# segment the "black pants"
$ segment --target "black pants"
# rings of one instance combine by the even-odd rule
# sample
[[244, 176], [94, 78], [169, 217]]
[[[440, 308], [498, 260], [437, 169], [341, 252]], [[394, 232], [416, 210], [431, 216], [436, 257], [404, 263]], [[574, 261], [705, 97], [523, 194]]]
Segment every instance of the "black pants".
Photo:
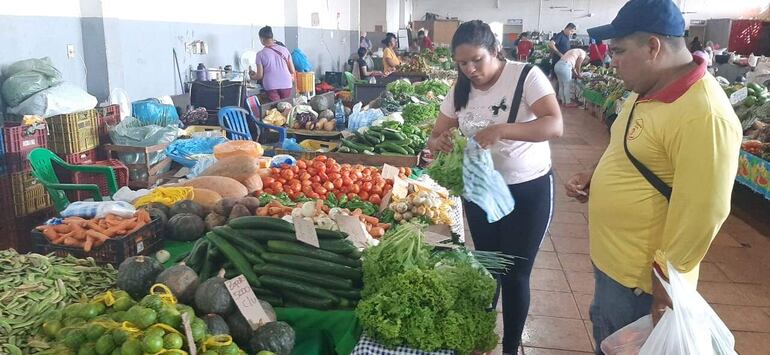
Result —
[[530, 276], [536, 256], [551, 219], [553, 207], [553, 175], [550, 173], [542, 177], [521, 184], [509, 185], [509, 189], [515, 201], [515, 208], [513, 212], [497, 222], [491, 224], [487, 222], [486, 214], [477, 204], [465, 201], [464, 206], [472, 238], [476, 249], [487, 251], [499, 251], [509, 255], [525, 258], [516, 260], [516, 265], [501, 277], [504, 330], [503, 339], [503, 353], [516, 354], [521, 338], [530, 303]]

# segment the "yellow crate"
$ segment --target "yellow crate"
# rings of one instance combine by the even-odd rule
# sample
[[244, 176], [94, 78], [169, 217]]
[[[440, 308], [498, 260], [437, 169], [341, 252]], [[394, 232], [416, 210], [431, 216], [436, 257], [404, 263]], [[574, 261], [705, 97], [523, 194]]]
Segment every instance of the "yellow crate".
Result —
[[316, 152], [316, 151], [329, 152], [335, 150], [339, 145], [339, 143], [335, 142], [322, 141], [320, 140], [306, 139], [299, 143], [300, 146], [306, 150]]
[[52, 205], [49, 194], [43, 185], [38, 182], [32, 175], [31, 172], [16, 173], [11, 175], [11, 181], [13, 194], [14, 208], [16, 217], [23, 217], [53, 206]]
[[54, 116], [46, 119], [49, 129], [49, 134], [48, 145], [51, 150], [58, 154], [66, 155], [80, 153], [96, 148], [99, 144], [98, 119], [98, 114], [96, 110], [93, 109], [75, 113]]

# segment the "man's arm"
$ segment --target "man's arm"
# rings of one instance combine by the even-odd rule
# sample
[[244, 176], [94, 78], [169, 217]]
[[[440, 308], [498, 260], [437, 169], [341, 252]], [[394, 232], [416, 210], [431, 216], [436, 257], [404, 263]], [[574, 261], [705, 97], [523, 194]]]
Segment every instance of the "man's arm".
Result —
[[556, 47], [555, 41], [554, 40], [550, 40], [552, 41], [549, 41], [548, 46], [552, 53], [556, 54], [560, 57], [564, 56], [563, 55]]

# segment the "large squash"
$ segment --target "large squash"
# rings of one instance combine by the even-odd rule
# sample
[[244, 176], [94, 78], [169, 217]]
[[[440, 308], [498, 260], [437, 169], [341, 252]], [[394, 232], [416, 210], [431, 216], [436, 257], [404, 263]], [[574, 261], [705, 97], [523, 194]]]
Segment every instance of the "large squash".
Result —
[[201, 188], [211, 190], [217, 192], [223, 198], [233, 197], [234, 198], [238, 198], [246, 196], [248, 192], [245, 186], [236, 180], [228, 177], [220, 176], [200, 176], [181, 183], [180, 186], [188, 186], [196, 188]]
[[243, 181], [258, 173], [259, 167], [259, 162], [257, 158], [246, 156], [233, 156], [228, 158], [219, 159], [211, 166], [202, 172], [199, 176], [220, 176], [229, 177], [239, 181]]
[[192, 200], [200, 205], [205, 209], [206, 213], [211, 212], [216, 203], [222, 199], [222, 196], [218, 192], [207, 189], [199, 188], [195, 188], [193, 192], [193, 196]]
[[201, 314], [208, 314], [210, 313], [222, 315], [228, 315], [236, 308], [235, 304], [225, 284], [224, 272], [220, 271], [218, 275], [210, 278], [199, 285], [195, 293], [194, 301], [196, 310]]
[[163, 270], [162, 264], [152, 257], [142, 256], [134, 256], [123, 261], [119, 266], [118, 271], [118, 275], [116, 283], [117, 287], [125, 291], [134, 299], [139, 300], [149, 293], [150, 287], [154, 284], [157, 277]]
[[188, 304], [193, 300], [195, 292], [199, 284], [199, 279], [197, 273], [191, 268], [183, 264], [177, 264], [165, 270], [158, 275], [156, 282], [166, 285], [177, 299], [180, 302], [184, 304]]
[[174, 204], [170, 209], [170, 216], [172, 217], [176, 215], [185, 213], [194, 214], [204, 218], [207, 213], [206, 209], [198, 203], [192, 200], [183, 200]]
[[249, 342], [250, 347], [254, 352], [265, 351], [269, 351], [279, 355], [290, 355], [294, 347], [295, 341], [295, 332], [287, 323], [280, 321], [265, 324], [255, 331]]
[[191, 241], [199, 239], [206, 232], [206, 226], [204, 220], [198, 215], [190, 213], [181, 213], [171, 217], [166, 225], [166, 234], [169, 239], [180, 241]]

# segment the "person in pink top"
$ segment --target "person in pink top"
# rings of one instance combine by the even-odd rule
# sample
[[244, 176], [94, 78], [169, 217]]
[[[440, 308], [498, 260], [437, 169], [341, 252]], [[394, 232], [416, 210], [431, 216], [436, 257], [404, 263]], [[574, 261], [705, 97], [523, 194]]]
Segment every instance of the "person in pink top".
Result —
[[572, 103], [572, 89], [574, 78], [580, 75], [582, 65], [587, 62], [587, 53], [581, 49], [575, 48], [565, 52], [554, 67], [554, 71], [558, 79], [559, 90], [558, 95], [565, 108], [574, 108], [578, 105]]
[[265, 91], [270, 102], [278, 101], [290, 97], [292, 92], [295, 69], [291, 59], [291, 55], [286, 47], [278, 45], [274, 39], [272, 29], [269, 25], [260, 29], [259, 34], [260, 40], [264, 47], [257, 55], [256, 60], [256, 71], [250, 71], [250, 76], [252, 80], [262, 80], [262, 86]]

